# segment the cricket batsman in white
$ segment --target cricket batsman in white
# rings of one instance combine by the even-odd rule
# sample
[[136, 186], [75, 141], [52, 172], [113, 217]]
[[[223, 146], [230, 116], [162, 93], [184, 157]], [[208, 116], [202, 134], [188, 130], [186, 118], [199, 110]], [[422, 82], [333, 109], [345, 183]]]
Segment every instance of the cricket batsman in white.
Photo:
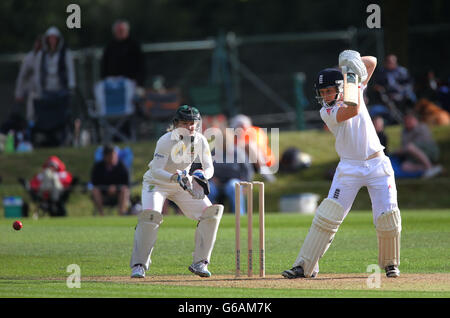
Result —
[[[209, 190], [208, 180], [213, 176], [214, 172], [211, 153], [207, 140], [199, 131], [201, 127], [201, 117], [197, 108], [186, 105], [182, 105], [176, 112], [171, 128], [158, 140], [154, 153], [153, 160], [148, 164], [149, 168], [143, 177], [142, 198], [142, 211], [138, 216], [138, 223], [135, 230], [133, 250], [130, 263], [132, 278], [143, 278], [151, 263], [151, 254], [155, 244], [159, 227], [163, 221], [162, 210], [165, 199], [169, 199], [177, 204], [177, 205], [188, 218], [198, 221], [195, 236], [195, 249], [193, 253], [193, 262], [188, 269], [193, 273], [201, 277], [210, 277], [211, 275], [207, 268], [215, 242], [218, 228], [224, 209], [223, 205], [213, 205], [208, 198]], [[190, 169], [195, 158], [200, 158], [203, 170], [197, 169], [189, 176]]]
[[316, 95], [321, 106], [320, 114], [322, 119], [336, 138], [335, 147], [340, 159], [327, 198], [323, 200], [317, 209], [309, 231], [292, 268], [283, 272], [282, 276], [289, 279], [298, 278], [309, 278], [316, 277], [319, 271], [318, 263], [320, 259], [328, 249], [340, 225], [348, 213], [360, 188], [366, 186], [368, 190], [372, 204], [373, 219], [378, 239], [379, 256], [378, 260], [380, 268], [385, 269], [387, 277], [399, 277], [401, 220], [397, 199], [397, 193], [393, 168], [389, 158], [385, 155], [363, 99], [363, 92], [375, 69], [377, 62], [376, 58], [371, 56], [361, 56], [357, 51], [345, 50], [339, 56], [339, 68], [345, 67], [361, 79], [358, 90], [358, 102], [356, 106], [349, 106], [343, 103], [343, 75], [339, 69], [325, 69], [320, 72], [315, 83]]

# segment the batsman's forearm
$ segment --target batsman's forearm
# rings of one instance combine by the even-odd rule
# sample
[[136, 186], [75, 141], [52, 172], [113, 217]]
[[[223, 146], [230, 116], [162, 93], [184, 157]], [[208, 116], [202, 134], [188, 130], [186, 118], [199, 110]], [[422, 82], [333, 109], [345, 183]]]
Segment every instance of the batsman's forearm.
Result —
[[362, 57], [361, 58], [362, 62], [365, 64], [366, 68], [375, 68], [377, 64], [377, 58], [373, 56], [364, 56]]
[[367, 78], [363, 83], [365, 86], [368, 83], [377, 65], [377, 58], [373, 56], [365, 56], [361, 57], [362, 61], [366, 67], [367, 73]]

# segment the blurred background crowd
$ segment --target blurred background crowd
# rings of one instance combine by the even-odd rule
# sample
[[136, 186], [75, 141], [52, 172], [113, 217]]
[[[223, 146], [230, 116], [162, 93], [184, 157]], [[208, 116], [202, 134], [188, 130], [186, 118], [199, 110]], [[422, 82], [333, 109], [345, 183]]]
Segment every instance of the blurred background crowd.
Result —
[[[324, 130], [314, 97], [313, 83], [319, 69], [336, 66], [338, 53], [347, 47], [378, 58], [378, 66], [364, 97], [380, 137], [392, 158], [397, 177], [430, 177], [441, 175], [440, 150], [433, 138], [430, 127], [450, 124], [449, 78], [450, 28], [448, 21], [449, 3], [443, 0], [419, 1], [302, 1], [238, 0], [220, 1], [200, 0], [192, 1], [79, 1], [81, 25], [79, 29], [68, 28], [66, 7], [73, 1], [2, 1], [0, 8], [2, 46], [0, 50], [0, 153], [31, 152], [38, 148], [98, 145], [96, 163], [116, 152], [120, 160], [110, 158], [102, 169], [105, 176], [119, 160], [130, 163], [132, 156], [127, 148], [114, 150], [114, 143], [129, 143], [157, 138], [164, 132], [177, 107], [183, 104], [195, 105], [203, 115], [203, 129], [210, 127], [232, 127], [233, 120], [252, 127], [279, 128], [283, 131]], [[261, 167], [251, 171], [243, 167], [233, 167], [236, 178], [227, 178], [230, 173], [219, 173], [228, 167], [219, 167], [216, 181], [224, 185], [223, 197], [232, 186], [231, 179], [252, 179]], [[402, 125], [401, 148], [392, 150], [383, 128], [390, 125]], [[113, 190], [103, 189], [103, 196], [117, 195], [120, 214], [125, 214], [127, 209], [122, 201], [127, 201], [131, 194], [120, 186]], [[380, 8], [381, 28], [369, 28], [367, 5], [377, 3]], [[97, 212], [103, 214], [101, 192], [93, 191], [93, 199]], [[289, 156], [297, 158], [299, 150], [291, 149], [281, 160], [286, 171]], [[128, 184], [129, 176], [125, 175], [114, 184]], [[99, 181], [89, 180], [89, 189], [93, 190]], [[22, 181], [24, 186], [31, 189], [26, 181]], [[264, 144], [265, 152], [271, 148]]]

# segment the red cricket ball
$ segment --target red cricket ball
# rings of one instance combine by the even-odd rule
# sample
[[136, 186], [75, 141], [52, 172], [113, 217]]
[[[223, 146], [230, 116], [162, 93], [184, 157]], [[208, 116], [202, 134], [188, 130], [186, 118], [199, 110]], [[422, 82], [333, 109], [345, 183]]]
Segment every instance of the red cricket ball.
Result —
[[13, 228], [16, 230], [18, 230], [22, 229], [23, 225], [21, 221], [15, 221], [13, 224]]

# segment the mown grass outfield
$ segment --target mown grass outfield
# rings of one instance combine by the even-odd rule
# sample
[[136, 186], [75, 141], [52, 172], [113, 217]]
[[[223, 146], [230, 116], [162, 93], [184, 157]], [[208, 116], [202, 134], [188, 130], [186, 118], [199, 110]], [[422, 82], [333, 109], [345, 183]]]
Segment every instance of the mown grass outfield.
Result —
[[[264, 280], [257, 277], [258, 269], [255, 255], [255, 278], [249, 279], [244, 276], [239, 279], [234, 279], [234, 216], [226, 212], [221, 223], [210, 269], [214, 276], [205, 280], [193, 275], [186, 269], [192, 260], [191, 254], [194, 247], [195, 222], [183, 216], [172, 214], [165, 216], [153, 255], [153, 266], [145, 280], [130, 280], [129, 264], [136, 221], [136, 216], [117, 217], [117, 211], [110, 211], [108, 217], [92, 217], [93, 207], [88, 194], [78, 190], [73, 193], [68, 203], [69, 216], [64, 218], [22, 218], [25, 227], [20, 231], [12, 230], [13, 219], [4, 219], [2, 207], [0, 215], [0, 298], [21, 297], [138, 297], [161, 298], [247, 298], [274, 297], [281, 298], [314, 297], [400, 297], [404, 298], [417, 297], [448, 298], [450, 294], [450, 204], [448, 172], [450, 168], [450, 127], [434, 127], [433, 133], [442, 150], [441, 159], [446, 171], [442, 176], [429, 180], [397, 180], [399, 202], [403, 220], [401, 278], [388, 280], [382, 275], [380, 288], [368, 288], [367, 279], [373, 272], [367, 273], [367, 265], [377, 263], [377, 243], [367, 190], [360, 191], [352, 210], [341, 227], [331, 247], [321, 261], [321, 274], [316, 280], [288, 280], [281, 277], [280, 273], [291, 266], [307, 233], [313, 216], [294, 213], [279, 213], [279, 200], [282, 195], [304, 192], [318, 193], [323, 199], [331, 183], [324, 176], [325, 172], [336, 165], [338, 159], [334, 150], [334, 140], [330, 133], [314, 131], [280, 133], [280, 155], [288, 146], [295, 146], [312, 155], [313, 163], [312, 168], [288, 175], [278, 174], [276, 183], [266, 185], [266, 258], [267, 276]], [[17, 182], [19, 176], [30, 178], [49, 155], [58, 155], [72, 172], [83, 181], [88, 181], [95, 145], [83, 148], [39, 149], [27, 154], [0, 155], [0, 196], [18, 195], [29, 201], [26, 194]], [[133, 180], [140, 181], [154, 150], [154, 140], [127, 145], [134, 151]], [[78, 264], [81, 270], [81, 288], [67, 288], [66, 279], [72, 274], [66, 271], [69, 264]], [[392, 151], [399, 145], [400, 127], [388, 127], [389, 146]], [[242, 235], [242, 269], [246, 269], [246, 232], [243, 225]], [[258, 246], [256, 221], [255, 219], [254, 248]], [[139, 185], [133, 188], [133, 194], [140, 194]]]
[[[194, 247], [195, 222], [184, 217], [173, 215], [166, 217], [162, 225], [153, 255], [153, 263], [147, 277], [141, 280], [129, 279], [129, 264], [136, 221], [135, 217], [115, 217], [95, 218], [75, 217], [56, 219], [23, 219], [24, 227], [19, 231], [14, 230], [9, 219], [0, 219], [0, 297], [127, 297], [170, 298], [250, 298], [333, 297], [418, 297], [445, 298], [450, 297], [450, 265], [448, 252], [450, 248], [450, 210], [427, 211], [421, 210], [403, 210], [402, 261], [401, 268], [402, 276], [396, 279], [387, 279], [382, 275], [380, 288], [369, 288], [366, 281], [373, 272], [367, 272], [368, 265], [377, 263], [377, 242], [371, 214], [367, 211], [352, 211], [343, 224], [332, 245], [321, 262], [321, 275], [315, 280], [288, 280], [281, 277], [280, 273], [291, 266], [306, 235], [312, 219], [311, 215], [269, 213], [266, 219], [266, 256], [267, 278], [258, 278], [258, 267], [256, 261], [253, 279], [243, 276], [239, 279], [234, 279], [234, 218], [230, 215], [225, 215], [219, 229], [216, 245], [209, 268], [214, 275], [209, 278], [200, 278], [190, 273], [187, 268], [192, 260], [191, 254]], [[65, 281], [74, 272], [66, 272], [69, 264], [77, 264], [80, 268], [81, 279], [80, 288], [68, 288]], [[243, 247], [242, 268], [246, 269], [246, 251]], [[254, 236], [255, 251], [258, 242]], [[245, 243], [246, 239], [244, 230], [242, 234]]]

